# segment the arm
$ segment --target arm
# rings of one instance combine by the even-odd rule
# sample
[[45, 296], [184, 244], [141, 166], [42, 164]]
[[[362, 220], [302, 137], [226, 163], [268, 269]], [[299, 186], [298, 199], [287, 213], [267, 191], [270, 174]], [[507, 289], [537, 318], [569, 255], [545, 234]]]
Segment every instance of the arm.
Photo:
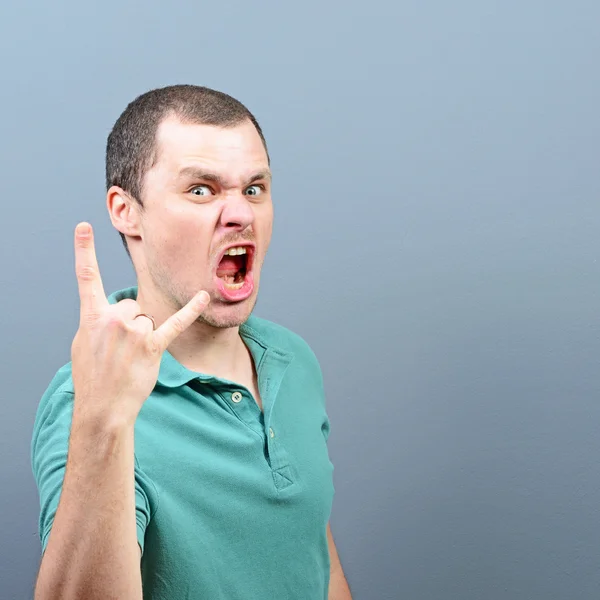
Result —
[[333, 538], [330, 526], [328, 523], [327, 528], [327, 535], [329, 548], [330, 562], [330, 578], [328, 600], [352, 600], [350, 589], [346, 580]]
[[152, 392], [157, 380], [162, 355], [173, 340], [195, 322], [209, 302], [209, 295], [203, 291], [156, 329], [152, 318], [136, 319], [144, 313], [136, 301], [126, 299], [111, 306], [104, 293], [95, 252], [92, 228], [86, 224], [80, 224], [75, 231], [75, 263], [80, 299], [80, 324], [72, 345], [73, 412], [68, 451], [60, 498], [36, 584], [35, 600], [90, 600], [105, 599], [142, 600], [140, 557], [137, 541], [135, 492], [134, 425], [142, 405]]
[[97, 421], [93, 425], [79, 418], [75, 411], [61, 497], [39, 573], [35, 594], [35, 600], [127, 598], [133, 600], [142, 598], [140, 563], [140, 551], [137, 542], [135, 509], [133, 424]]

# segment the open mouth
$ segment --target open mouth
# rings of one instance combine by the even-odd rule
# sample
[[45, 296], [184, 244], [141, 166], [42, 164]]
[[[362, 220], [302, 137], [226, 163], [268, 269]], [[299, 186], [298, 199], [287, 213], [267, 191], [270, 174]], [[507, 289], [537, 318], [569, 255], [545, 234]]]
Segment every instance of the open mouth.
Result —
[[238, 289], [242, 287], [248, 269], [250, 257], [249, 248], [246, 246], [240, 246], [227, 249], [224, 254], [217, 268], [217, 275], [225, 284], [229, 289]]
[[253, 287], [252, 266], [254, 254], [254, 245], [240, 245], [227, 248], [224, 253], [216, 269], [216, 275], [218, 287], [224, 299], [231, 301], [237, 301], [245, 299], [252, 293]]

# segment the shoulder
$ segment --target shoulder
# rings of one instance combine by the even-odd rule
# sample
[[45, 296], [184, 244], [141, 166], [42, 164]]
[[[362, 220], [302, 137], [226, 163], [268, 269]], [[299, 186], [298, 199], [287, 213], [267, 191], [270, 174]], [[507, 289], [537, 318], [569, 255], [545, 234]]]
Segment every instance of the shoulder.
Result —
[[74, 394], [74, 389], [72, 377], [72, 363], [70, 362], [61, 367], [56, 373], [50, 382], [43, 394], [38, 409], [38, 413], [50, 404], [54, 402], [59, 398], [71, 398]]
[[43, 398], [49, 396], [53, 396], [57, 394], [67, 393], [74, 394], [74, 390], [72, 378], [72, 363], [68, 362], [58, 370], [49, 384], [44, 394]]
[[59, 369], [47, 387], [41, 398], [37, 410], [31, 438], [31, 455], [33, 470], [38, 481], [41, 471], [46, 464], [54, 458], [66, 456], [72, 418], [74, 391], [71, 374], [71, 362]]
[[69, 413], [72, 408], [72, 399], [74, 395], [74, 390], [72, 378], [72, 368], [71, 361], [60, 368], [53, 377], [43, 394], [39, 403], [37, 411], [34, 429], [37, 430], [45, 424], [47, 424], [48, 418], [51, 414], [56, 418], [59, 413]]

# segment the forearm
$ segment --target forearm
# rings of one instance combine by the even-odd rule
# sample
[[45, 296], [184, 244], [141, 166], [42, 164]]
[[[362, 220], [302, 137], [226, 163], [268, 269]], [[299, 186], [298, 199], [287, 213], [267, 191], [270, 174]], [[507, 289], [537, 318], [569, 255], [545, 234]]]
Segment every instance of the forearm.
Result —
[[35, 600], [106, 599], [142, 599], [142, 594], [139, 553], [136, 530], [134, 472], [134, 434], [133, 423], [113, 422], [108, 424], [102, 419], [94, 418], [93, 423], [78, 416], [76, 407], [73, 417], [68, 456], [61, 497], [38, 577]]
[[331, 571], [328, 596], [328, 600], [352, 600], [350, 589], [342, 569], [340, 565], [340, 568]]
[[330, 559], [330, 576], [328, 596], [328, 600], [352, 600], [350, 589], [346, 579], [332, 534], [330, 525], [328, 523], [327, 528], [327, 535]]

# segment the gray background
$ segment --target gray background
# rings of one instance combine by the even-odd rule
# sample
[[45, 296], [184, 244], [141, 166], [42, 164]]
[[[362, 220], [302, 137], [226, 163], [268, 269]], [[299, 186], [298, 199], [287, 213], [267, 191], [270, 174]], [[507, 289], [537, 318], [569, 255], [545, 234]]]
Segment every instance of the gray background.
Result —
[[252, 3], [148, 2], [39, 2], [4, 2], [0, 14], [1, 95], [0, 184], [2, 235], [0, 239], [1, 314], [0, 493], [0, 598], [29, 599], [38, 563], [37, 496], [28, 460], [31, 431], [38, 400], [56, 370], [67, 361], [78, 315], [71, 240], [76, 222], [89, 219], [97, 230], [99, 260], [107, 291], [132, 284], [133, 272], [105, 211], [103, 156], [106, 135], [125, 104], [146, 89], [182, 81], [208, 85], [236, 95], [256, 113], [269, 140], [275, 174], [276, 227], [257, 313], [296, 330], [310, 342], [323, 363], [333, 428], [330, 443], [337, 489], [332, 526], [356, 600], [592, 599], [600, 597], [599, 273], [600, 34], [600, 4], [595, 1], [453, 1]]

